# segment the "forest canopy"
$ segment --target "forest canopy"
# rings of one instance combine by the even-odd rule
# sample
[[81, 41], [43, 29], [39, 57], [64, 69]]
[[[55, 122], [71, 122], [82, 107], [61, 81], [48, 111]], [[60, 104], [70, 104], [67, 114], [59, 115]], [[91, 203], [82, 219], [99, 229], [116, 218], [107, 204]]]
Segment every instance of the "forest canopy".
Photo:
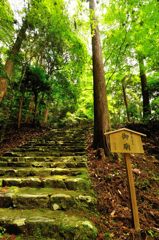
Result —
[[[1, 27], [0, 32], [0, 87], [1, 91], [0, 96], [0, 123], [2, 127], [5, 124], [16, 124], [20, 125], [33, 123], [42, 125], [46, 123], [63, 125], [67, 122], [74, 123], [81, 121], [88, 121], [93, 120], [93, 90], [91, 52], [91, 37], [94, 33], [90, 29], [91, 21], [88, 1], [74, 1], [74, 5], [68, 0], [40, 0], [42, 1], [35, 0], [19, 1], [23, 4], [16, 7], [16, 1], [8, 1], [4, 0], [0, 2], [0, 9], [1, 13], [0, 20]], [[96, 3], [97, 21], [99, 26], [105, 74], [109, 112], [112, 126], [117, 126], [123, 123], [130, 122], [140, 122], [159, 119], [159, 96], [158, 92], [159, 80], [158, 71], [159, 25], [159, 13], [158, 15], [159, 2], [155, 0], [127, 1], [109, 0], [111, 1], [100, 1]]]

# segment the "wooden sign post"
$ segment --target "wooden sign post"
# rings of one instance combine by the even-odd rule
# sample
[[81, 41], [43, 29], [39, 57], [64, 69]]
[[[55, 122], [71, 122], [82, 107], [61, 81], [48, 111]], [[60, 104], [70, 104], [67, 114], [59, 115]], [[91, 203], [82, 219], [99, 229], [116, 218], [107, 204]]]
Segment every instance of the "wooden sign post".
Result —
[[142, 136], [146, 136], [146, 135], [126, 128], [122, 128], [118, 130], [105, 133], [106, 136], [107, 134], [110, 138], [110, 146], [111, 152], [118, 153], [123, 153], [125, 158], [127, 173], [129, 188], [131, 203], [133, 218], [135, 230], [138, 232], [140, 231], [140, 225], [139, 220], [137, 203], [136, 196], [134, 180], [132, 170], [132, 166], [130, 157], [130, 153], [144, 153], [141, 137]]

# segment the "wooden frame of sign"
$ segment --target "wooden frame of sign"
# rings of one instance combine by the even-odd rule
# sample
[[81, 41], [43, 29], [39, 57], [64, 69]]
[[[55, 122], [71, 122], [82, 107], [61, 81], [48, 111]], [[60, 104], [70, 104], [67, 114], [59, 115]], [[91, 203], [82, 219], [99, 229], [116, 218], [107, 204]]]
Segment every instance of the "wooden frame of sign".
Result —
[[142, 143], [141, 136], [146, 136], [146, 135], [126, 128], [122, 128], [117, 130], [105, 133], [105, 135], [110, 137], [110, 146], [111, 152], [118, 153], [123, 153], [126, 164], [127, 174], [129, 186], [129, 188], [131, 203], [133, 218], [135, 230], [138, 232], [140, 231], [140, 225], [139, 220], [137, 203], [136, 196], [134, 180], [132, 170], [132, 166], [130, 157], [130, 153], [144, 153], [144, 151]]

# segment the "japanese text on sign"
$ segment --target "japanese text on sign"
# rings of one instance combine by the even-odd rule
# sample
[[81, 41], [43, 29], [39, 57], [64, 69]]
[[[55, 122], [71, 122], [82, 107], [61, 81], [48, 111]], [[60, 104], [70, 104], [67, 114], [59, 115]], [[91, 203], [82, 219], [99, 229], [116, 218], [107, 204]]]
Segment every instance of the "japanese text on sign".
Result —
[[123, 130], [124, 131], [120, 131], [110, 134], [110, 144], [111, 150], [112, 152], [127, 153], [144, 153], [143, 147], [142, 145], [141, 136], [137, 134]]

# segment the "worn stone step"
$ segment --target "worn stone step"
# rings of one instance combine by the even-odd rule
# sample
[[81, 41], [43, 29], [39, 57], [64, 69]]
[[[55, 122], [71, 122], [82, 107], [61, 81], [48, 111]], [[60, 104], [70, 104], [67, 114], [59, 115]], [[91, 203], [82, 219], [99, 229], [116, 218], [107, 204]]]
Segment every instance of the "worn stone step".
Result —
[[0, 161], [0, 167], [14, 167], [12, 168], [21, 167], [23, 168], [28, 167], [47, 168], [58, 168], [56, 167], [63, 168], [82, 168], [87, 166], [87, 163], [85, 162], [60, 162], [62, 161], [58, 162], [54, 162], [50, 161], [52, 162], [37, 161], [29, 162], [30, 161], [26, 162], [25, 161], [21, 162], [23, 161], [17, 162], [12, 162], [12, 161], [10, 162]]
[[80, 133], [78, 132], [74, 133], [68, 132], [70, 133], [64, 132], [54, 133], [50, 132], [50, 133], [44, 136], [43, 139], [43, 140], [52, 139], [54, 140], [55, 138], [56, 140], [59, 139], [57, 140], [62, 139], [63, 141], [67, 141], [75, 139], [75, 141], [80, 141], [82, 138], [82, 140], [85, 139], [85, 133]]
[[45, 208], [49, 208], [53, 210], [66, 210], [75, 208], [76, 209], [82, 209], [86, 208], [94, 211], [95, 209], [96, 204], [96, 200], [91, 191], [88, 193], [77, 191], [61, 189], [43, 188], [27, 188], [9, 187], [5, 187], [0, 189], [0, 208], [13, 208], [24, 209]]
[[47, 145], [51, 146], [55, 145], [64, 146], [74, 146], [77, 147], [75, 146], [79, 147], [77, 146], [81, 147], [86, 146], [86, 144], [85, 140], [82, 139], [75, 141], [72, 139], [73, 140], [68, 139], [70, 140], [62, 139], [62, 137], [59, 141], [59, 139], [51, 138], [46, 140], [44, 139], [40, 139], [36, 141], [34, 141], [32, 140], [23, 145], [24, 146], [34, 146], [32, 145], [39, 146]]
[[72, 143], [72, 145], [77, 144], [84, 144], [86, 140], [85, 141], [85, 136], [83, 137], [80, 136], [79, 138], [74, 137], [70, 138], [67, 138], [67, 139], [63, 137], [48, 136], [43, 138], [38, 139], [34, 140], [36, 139], [33, 139], [28, 142], [28, 144], [31, 143], [29, 144], [33, 143], [31, 144], [44, 143], [48, 143], [57, 144], [58, 142], [61, 143]]
[[24, 156], [20, 157], [8, 156], [0, 156], [0, 163], [1, 161], [4, 162], [31, 162], [36, 161], [53, 162], [72, 162], [70, 163], [75, 162], [87, 162], [87, 157], [85, 156], [79, 156], [75, 155], [77, 156], [65, 156], [61, 157], [49, 156], [41, 156], [43, 157], [37, 156], [30, 156], [32, 157]]
[[87, 171], [85, 168], [49, 168], [38, 168], [34, 167], [30, 168], [26, 167], [25, 168], [21, 168], [15, 167], [17, 168], [5, 167], [1, 167], [0, 170], [0, 176], [21, 177], [34, 176], [38, 176], [42, 177], [43, 176], [56, 175], [60, 175], [77, 176], [85, 173], [86, 175]]
[[35, 151], [42, 152], [55, 152], [55, 154], [58, 152], [62, 153], [61, 152], [61, 151], [64, 152], [62, 151], [69, 152], [83, 152], [86, 150], [82, 147], [80, 148], [68, 147], [60, 146], [62, 147], [58, 146], [54, 147], [55, 146], [43, 146], [39, 147], [33, 146], [27, 146], [29, 147], [19, 148], [14, 149], [14, 152], [26, 152], [24, 153], [31, 152], [37, 152]]
[[85, 138], [85, 130], [78, 128], [70, 129], [56, 129], [50, 130], [50, 133], [36, 140], [32, 139], [30, 142], [7, 153], [2, 157], [0, 157], [0, 226], [4, 227], [9, 234], [16, 234], [16, 240], [78, 240], [96, 239], [97, 231], [89, 220], [84, 217], [95, 213], [96, 199], [92, 190], [87, 169], [87, 158], [85, 154], [86, 145]]
[[74, 136], [78, 137], [78, 132], [79, 134], [80, 132], [81, 136], [85, 134], [85, 131], [82, 129], [78, 129], [72, 128], [70, 129], [58, 129], [57, 131], [55, 130], [51, 130], [49, 131], [49, 135], [62, 136], [62, 133], [65, 133], [64, 137], [67, 136], [69, 137]]
[[82, 217], [82, 212], [74, 211], [54, 211], [43, 209], [20, 210], [12, 209], [7, 209], [0, 208], [0, 226], [6, 228], [7, 232], [11, 234], [16, 234], [14, 235], [22, 234], [29, 240], [29, 235], [33, 239], [41, 239], [41, 237], [47, 237], [52, 239], [61, 240], [76, 240], [74, 239], [83, 240], [95, 240], [97, 236], [97, 230], [93, 224], [86, 217]]
[[73, 136], [72, 138], [57, 137], [55, 136], [48, 136], [42, 139], [40, 139], [34, 140], [34, 139], [29, 141], [28, 143], [32, 144], [43, 143], [52, 143], [53, 145], [56, 144], [61, 143], [59, 144], [63, 143], [62, 144], [64, 143], [65, 144], [69, 143], [68, 144], [72, 143], [72, 145], [81, 144], [81, 145], [85, 144], [86, 140], [85, 137], [81, 137], [80, 134], [78, 138]]
[[25, 177], [21, 178], [15, 177], [17, 178], [11, 177], [0, 178], [0, 182], [2, 187], [8, 186], [8, 187], [12, 186], [23, 187], [39, 188], [43, 187], [62, 188], [72, 190], [80, 190], [78, 189], [88, 190], [90, 187], [90, 182], [87, 177], [87, 175], [79, 177], [65, 176], [66, 175], [60, 176], [62, 175], [55, 175], [57, 176], [43, 177]]
[[39, 147], [44, 146], [50, 146], [48, 147], [55, 145], [70, 147], [79, 148], [77, 147], [82, 148], [80, 147], [84, 148], [83, 147], [85, 148], [86, 147], [86, 143], [82, 142], [66, 141], [55, 141], [49, 140], [51, 141], [42, 141], [42, 142], [40, 141], [36, 143], [32, 144], [30, 143], [26, 143], [28, 144], [23, 145], [24, 147], [33, 146]]
[[86, 156], [76, 156], [58, 157], [51, 156], [43, 157], [36, 157], [38, 156], [30, 157], [24, 157], [26, 156], [21, 157], [17, 157], [9, 156], [11, 157], [5, 156], [6, 157], [2, 156], [4, 157], [0, 157], [0, 167], [45, 167], [49, 168], [54, 167], [67, 167], [71, 168], [78, 167], [86, 167], [87, 165], [87, 160]]
[[[33, 236], [28, 236], [20, 234], [21, 235], [16, 236], [16, 240], [39, 240], [39, 237], [37, 236], [35, 236], [31, 237]], [[54, 238], [53, 237], [49, 238], [45, 236], [41, 236], [40, 235], [40, 240], [58, 240]], [[12, 239], [14, 235], [15, 234], [9, 235], [8, 233], [7, 238], [5, 238], [5, 240], [8, 239]]]
[[52, 142], [54, 141], [46, 141], [48, 142], [44, 141], [46, 142], [39, 142], [32, 144], [29, 143], [28, 145], [22, 145], [25, 147], [33, 146], [40, 147], [46, 146], [50, 147], [55, 146], [53, 147], [57, 146], [56, 147], [58, 146], [59, 147], [76, 148], [74, 149], [78, 148], [76, 149], [80, 148], [84, 148], [84, 149], [86, 148], [86, 144], [83, 142], [76, 142], [76, 143], [72, 141], [73, 142], [68, 142], [56, 141]]
[[85, 151], [81, 152], [69, 151], [62, 151], [64, 152], [60, 151], [62, 152], [56, 151], [32, 151], [20, 152], [16, 152], [15, 150], [11, 152], [7, 152], [2, 156], [18, 156], [16, 157], [20, 156], [18, 157], [22, 156], [20, 157], [25, 156], [29, 156], [27, 157], [32, 156], [54, 156], [58, 157], [63, 156], [76, 156], [76, 155], [80, 156], [85, 155]]

